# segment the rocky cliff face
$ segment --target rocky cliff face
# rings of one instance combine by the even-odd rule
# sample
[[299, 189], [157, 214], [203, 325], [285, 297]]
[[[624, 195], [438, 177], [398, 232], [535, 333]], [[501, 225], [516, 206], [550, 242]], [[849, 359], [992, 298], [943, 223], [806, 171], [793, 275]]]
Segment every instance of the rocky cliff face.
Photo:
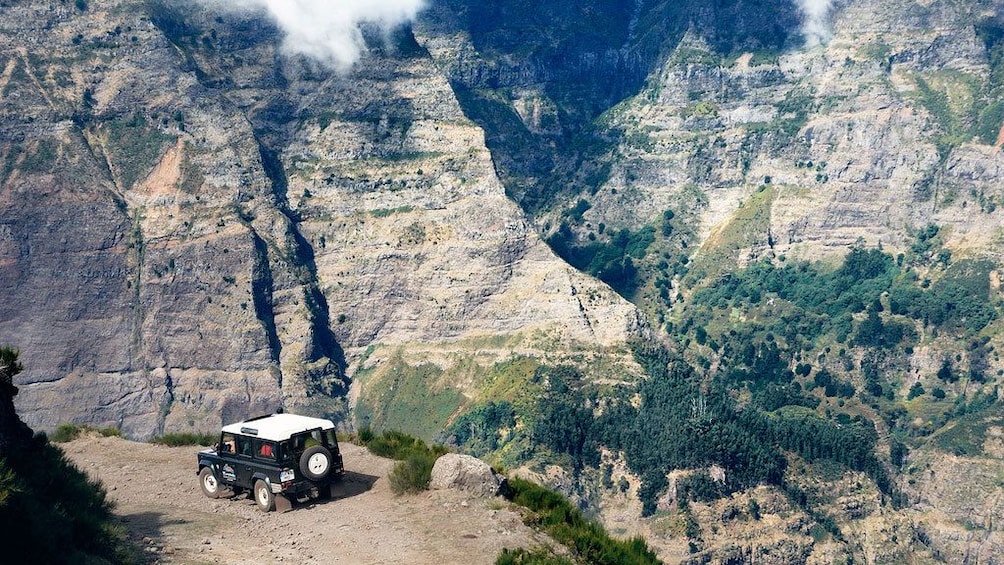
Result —
[[[116, 427], [141, 439], [167, 431], [203, 430], [278, 406], [409, 431], [430, 439], [468, 408], [525, 386], [540, 363], [577, 365], [602, 386], [620, 386], [641, 373], [624, 344], [650, 326], [669, 339], [674, 308], [701, 281], [756, 260], [841, 259], [850, 243], [878, 245], [894, 253], [911, 249], [931, 223], [950, 257], [990, 259], [992, 298], [999, 299], [1000, 262], [1004, 19], [1000, 2], [859, 0], [835, 4], [828, 17], [829, 41], [808, 47], [799, 29], [806, 17], [789, 1], [683, 2], [432, 2], [412, 30], [368, 34], [369, 53], [345, 75], [281, 49], [282, 33], [263, 12], [222, 10], [204, 3], [114, 0], [107, 3], [0, 1], [0, 342], [21, 349], [18, 410], [32, 427], [48, 430], [65, 421]], [[776, 488], [760, 487], [680, 514], [668, 493], [657, 518], [639, 521], [638, 482], [615, 453], [603, 457], [624, 487], [588, 496], [593, 469], [561, 483], [594, 503], [614, 531], [646, 533], [668, 559], [758, 562], [953, 560], [959, 554], [999, 560], [1001, 543], [991, 519], [1000, 513], [999, 421], [988, 421], [978, 450], [924, 449], [906, 458], [899, 481], [908, 508], [895, 511], [865, 475], [796, 463], [788, 479], [814, 497], [815, 515]], [[886, 363], [899, 402], [913, 383], [931, 383], [947, 355], [967, 369], [979, 359], [985, 397], [999, 397], [1001, 360], [986, 352], [1003, 345], [995, 325], [968, 344], [926, 334], [916, 350]], [[616, 287], [630, 302], [572, 266], [574, 249], [654, 233], [633, 264], [637, 281]], [[879, 424], [880, 449], [887, 451], [890, 432], [863, 402], [853, 408]], [[915, 430], [930, 430], [940, 415], [917, 410]], [[864, 364], [853, 352], [828, 366]]]
[[[632, 220], [652, 223], [661, 209], [672, 208], [677, 193], [691, 183], [707, 197], [708, 205], [699, 215], [699, 240], [709, 247], [717, 244], [714, 235], [758, 189], [769, 184], [775, 192], [765, 229], [749, 251], [811, 257], [839, 251], [859, 238], [899, 249], [908, 246], [912, 230], [931, 222], [952, 227], [951, 247], [972, 251], [992, 248], [989, 226], [997, 224], [995, 207], [986, 205], [1002, 198], [994, 180], [1003, 160], [994, 136], [980, 141], [972, 128], [980, 110], [995, 102], [987, 50], [971, 23], [992, 15], [988, 5], [920, 6], [912, 2], [861, 2], [834, 10], [833, 36], [828, 45], [773, 54], [770, 59], [752, 52], [727, 61], [718, 58], [712, 46], [695, 34], [686, 37], [644, 91], [609, 114], [610, 126], [626, 131], [609, 179], [601, 185], [585, 218], [614, 225]], [[972, 222], [972, 213], [985, 221]]]
[[622, 343], [638, 322], [630, 305], [554, 257], [495, 178], [480, 129], [464, 117], [447, 82], [406, 31], [386, 46], [377, 41], [368, 59], [349, 75], [335, 74], [312, 61], [279, 53], [280, 34], [262, 13], [217, 12], [196, 3], [144, 4], [123, 1], [86, 7], [18, 2], [3, 9], [4, 176], [0, 204], [0, 251], [4, 292], [1, 341], [19, 347], [26, 362], [18, 408], [30, 424], [42, 429], [67, 421], [117, 426], [136, 438], [186, 428], [209, 429], [225, 421], [287, 405], [342, 416], [349, 380], [344, 371], [369, 346], [433, 347], [473, 337], [556, 332], [560, 343], [602, 347]]
[[[680, 37], [670, 36], [662, 42], [665, 57], [653, 64], [647, 83], [595, 121], [592, 150], [605, 152], [608, 170], [583, 180], [580, 191], [559, 190], [537, 222], [553, 230], [570, 204], [579, 196], [591, 204], [583, 219], [592, 225], [636, 227], [656, 223], [663, 210], [680, 207], [681, 194], [698, 193], [703, 204], [696, 220], [699, 242], [709, 247], [719, 243], [712, 236], [737, 215], [741, 203], [766, 184], [776, 188], [768, 221], [750, 251], [755, 257], [767, 251], [798, 256], [836, 253], [859, 238], [903, 249], [912, 237], [910, 230], [930, 222], [952, 227], [951, 246], [967, 252], [992, 247], [997, 202], [1002, 198], [994, 180], [1000, 170], [998, 93], [999, 81], [990, 61], [994, 47], [984, 28], [998, 25], [994, 3], [855, 2], [835, 7], [831, 15], [833, 36], [825, 46], [795, 48], [792, 38], [773, 44], [723, 49], [712, 31], [694, 25]], [[539, 101], [529, 109], [521, 88], [498, 89], [530, 132], [540, 128], [540, 116], [550, 106]], [[459, 66], [466, 56], [446, 49], [439, 56]], [[540, 91], [555, 89], [546, 76], [536, 79]], [[514, 176], [512, 193], [525, 193]], [[971, 222], [974, 212], [987, 221]], [[584, 238], [590, 229], [580, 227], [579, 237]]]

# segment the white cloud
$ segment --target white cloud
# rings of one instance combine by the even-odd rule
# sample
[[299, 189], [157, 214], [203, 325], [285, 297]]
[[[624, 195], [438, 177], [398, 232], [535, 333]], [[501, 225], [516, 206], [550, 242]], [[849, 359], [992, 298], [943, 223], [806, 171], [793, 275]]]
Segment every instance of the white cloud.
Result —
[[346, 70], [354, 64], [366, 49], [359, 27], [363, 23], [375, 25], [385, 31], [413, 20], [424, 5], [424, 0], [207, 0], [215, 4], [233, 7], [256, 7], [266, 9], [286, 34], [283, 47], [289, 52], [305, 54], [337, 70]]
[[805, 38], [807, 46], [811, 47], [828, 42], [832, 36], [832, 31], [830, 27], [829, 16], [832, 5], [832, 0], [799, 0], [800, 7], [805, 17], [803, 24], [802, 33]]

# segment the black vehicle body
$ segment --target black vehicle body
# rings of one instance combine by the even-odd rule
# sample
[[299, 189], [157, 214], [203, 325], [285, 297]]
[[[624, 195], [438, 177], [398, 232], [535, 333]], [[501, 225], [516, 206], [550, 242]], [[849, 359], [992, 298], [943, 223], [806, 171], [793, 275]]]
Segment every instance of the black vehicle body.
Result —
[[[326, 429], [320, 426], [301, 429], [287, 435], [259, 434], [257, 424], [271, 417], [262, 417], [225, 427], [216, 446], [198, 452], [198, 471], [204, 494], [213, 498], [218, 498], [220, 487], [228, 487], [236, 494], [253, 490], [255, 498], [264, 511], [273, 509], [277, 498], [286, 506], [297, 498], [309, 495], [327, 498], [331, 496], [330, 486], [344, 475], [344, 467], [333, 426]], [[326, 457], [324, 473], [318, 473], [311, 469], [312, 462], [320, 461]]]

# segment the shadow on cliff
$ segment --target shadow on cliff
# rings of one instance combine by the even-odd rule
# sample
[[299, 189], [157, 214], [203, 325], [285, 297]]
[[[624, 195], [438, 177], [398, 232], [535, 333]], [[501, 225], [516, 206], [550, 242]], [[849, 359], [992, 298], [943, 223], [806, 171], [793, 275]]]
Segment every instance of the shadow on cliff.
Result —
[[[311, 328], [310, 343], [305, 353], [310, 363], [326, 357], [333, 363], [335, 374], [331, 374], [331, 366], [319, 369], [320, 374], [310, 375], [308, 392], [324, 394], [333, 397], [341, 397], [347, 394], [350, 384], [345, 372], [347, 366], [344, 351], [332, 332], [328, 301], [319, 287], [314, 248], [299, 230], [300, 215], [289, 207], [286, 195], [288, 187], [287, 174], [277, 151], [269, 149], [259, 137], [259, 148], [264, 169], [271, 182], [281, 211], [289, 220], [287, 244], [293, 252], [300, 281], [304, 288], [305, 305], [310, 319]], [[266, 316], [271, 316], [274, 328], [274, 313], [269, 309]], [[280, 346], [276, 336], [275, 348]]]

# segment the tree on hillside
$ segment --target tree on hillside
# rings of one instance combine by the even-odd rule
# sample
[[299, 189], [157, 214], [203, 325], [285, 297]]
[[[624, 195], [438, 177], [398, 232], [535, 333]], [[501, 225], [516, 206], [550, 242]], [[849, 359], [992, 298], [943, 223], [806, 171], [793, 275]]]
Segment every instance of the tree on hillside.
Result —
[[102, 486], [72, 465], [58, 448], [49, 443], [43, 433], [33, 437], [33, 431], [19, 419], [12, 400], [18, 391], [12, 380], [22, 369], [16, 350], [0, 346], [0, 549], [3, 563], [128, 563], [136, 560], [126, 544], [124, 532], [112, 522], [111, 505]]
[[13, 383], [13, 378], [22, 371], [23, 367], [18, 360], [18, 352], [8, 347], [0, 347], [0, 457], [6, 457], [19, 451], [28, 443], [32, 435], [31, 430], [17, 416], [13, 403], [13, 398], [18, 394], [18, 389]]

